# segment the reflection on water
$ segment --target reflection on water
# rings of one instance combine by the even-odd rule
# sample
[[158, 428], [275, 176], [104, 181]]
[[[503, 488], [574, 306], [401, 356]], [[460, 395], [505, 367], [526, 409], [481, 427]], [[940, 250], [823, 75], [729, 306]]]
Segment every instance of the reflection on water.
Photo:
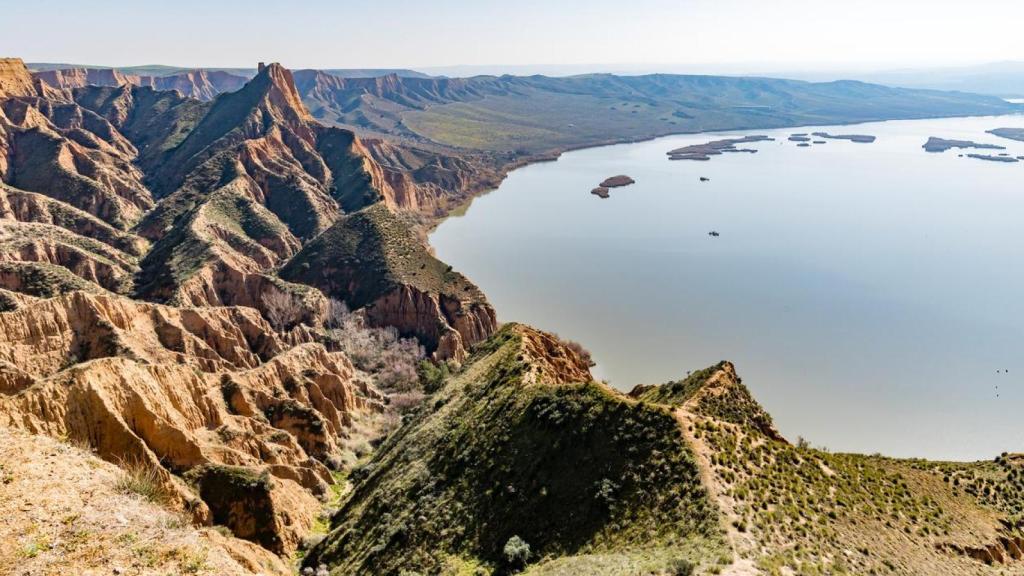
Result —
[[[760, 150], [755, 154], [724, 154], [706, 162], [666, 160], [667, 150], [720, 138], [724, 135], [691, 135], [569, 153], [557, 161], [514, 171], [497, 191], [475, 200], [465, 215], [445, 221], [430, 238], [438, 256], [472, 278], [487, 293], [503, 321], [522, 321], [584, 343], [600, 363], [594, 374], [625, 390], [637, 383], [662, 383], [725, 358], [734, 361], [749, 387], [774, 416], [783, 433], [837, 450], [961, 459], [990, 457], [1003, 451], [1024, 450], [1024, 297], [1024, 163], [1003, 164], [960, 157], [961, 149], [933, 155], [920, 148], [929, 136], [1001, 144], [1014, 156], [1024, 156], [1024, 144], [984, 134], [995, 127], [1024, 127], [1023, 116], [890, 122], [855, 126], [734, 133], [771, 135], [777, 140], [743, 145]], [[790, 133], [807, 131], [877, 135], [873, 145], [834, 140], [802, 149], [786, 139]], [[628, 174], [638, 182], [602, 200], [589, 193], [596, 183], [614, 174]]]

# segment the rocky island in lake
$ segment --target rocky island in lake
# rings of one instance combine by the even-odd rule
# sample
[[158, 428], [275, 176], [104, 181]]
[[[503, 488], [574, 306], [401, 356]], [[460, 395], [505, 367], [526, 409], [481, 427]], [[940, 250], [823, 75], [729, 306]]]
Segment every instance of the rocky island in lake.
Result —
[[834, 135], [824, 132], [814, 132], [812, 135], [816, 137], [828, 139], [847, 140], [856, 143], [873, 143], [876, 139], [876, 137], [872, 135], [850, 134], [844, 134]]
[[996, 162], [1011, 163], [1015, 163], [1020, 162], [1018, 158], [1002, 155], [990, 155], [973, 153], [965, 155], [969, 158]]
[[667, 152], [670, 160], [692, 160], [705, 161], [710, 160], [710, 156], [733, 152], [757, 153], [757, 150], [748, 148], [737, 148], [737, 144], [767, 141], [773, 141], [774, 138], [762, 135], [753, 135], [740, 138], [726, 139], [691, 145], [675, 149]]
[[628, 176], [624, 175], [617, 175], [605, 179], [600, 185], [600, 187], [609, 188], [628, 186], [635, 183], [635, 180]]
[[1024, 128], [999, 128], [987, 131], [987, 133], [1004, 138], [1019, 141], [1024, 141]]
[[616, 176], [608, 177], [598, 185], [598, 186], [591, 190], [591, 194], [595, 195], [603, 199], [607, 199], [610, 195], [610, 188], [627, 186], [635, 183], [634, 179], [625, 175], [618, 175]]
[[937, 137], [930, 137], [923, 147], [926, 151], [939, 153], [944, 152], [952, 148], [967, 149], [967, 148], [1003, 150], [1006, 148], [998, 145], [981, 143], [965, 140], [961, 140], [945, 139]]

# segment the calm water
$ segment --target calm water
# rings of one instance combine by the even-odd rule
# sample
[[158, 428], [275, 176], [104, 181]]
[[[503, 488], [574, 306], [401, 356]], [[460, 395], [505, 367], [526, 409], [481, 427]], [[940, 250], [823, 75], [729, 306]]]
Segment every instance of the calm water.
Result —
[[[1024, 155], [1024, 144], [984, 134], [985, 130], [1005, 126], [1024, 127], [1024, 116], [892, 122], [853, 126], [693, 135], [572, 152], [556, 161], [515, 170], [499, 189], [475, 200], [463, 216], [450, 218], [430, 237], [438, 255], [483, 287], [503, 321], [522, 321], [584, 343], [599, 363], [594, 373], [621, 389], [676, 379], [722, 359], [731, 360], [785, 435], [839, 450], [951, 459], [989, 458], [1003, 451], [1024, 451], [1024, 162], [1005, 164], [958, 157], [958, 150], [931, 155], [920, 148], [929, 135], [1002, 144], [1013, 156]], [[707, 162], [667, 161], [665, 151], [725, 135], [768, 134], [780, 141], [741, 145], [759, 149], [758, 154], [724, 154]], [[803, 149], [785, 139], [791, 132], [820, 131], [877, 135], [873, 145], [838, 141]], [[604, 177], [622, 173], [638, 180], [604, 201], [588, 193]]]

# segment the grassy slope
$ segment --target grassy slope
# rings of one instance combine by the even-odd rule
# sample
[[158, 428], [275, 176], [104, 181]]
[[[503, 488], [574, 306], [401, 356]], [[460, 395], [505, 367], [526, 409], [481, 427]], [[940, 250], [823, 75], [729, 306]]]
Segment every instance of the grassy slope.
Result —
[[886, 119], [1005, 113], [1015, 108], [998, 99], [960, 94], [895, 89], [850, 82], [814, 84], [781, 80], [677, 76], [613, 77], [597, 75], [562, 79], [535, 78], [512, 94], [498, 94], [406, 111], [402, 116], [404, 126], [438, 143], [460, 147], [531, 154], [610, 142], [647, 138], [673, 133], [733, 129], [750, 129], [812, 124], [847, 123]]
[[793, 446], [764, 432], [765, 415], [735, 376], [722, 378], [721, 365], [694, 374], [685, 386], [666, 385], [676, 391], [644, 390], [640, 396], [663, 401], [677, 407], [677, 415], [698, 455], [708, 485], [720, 505], [737, 558], [767, 574], [1024, 574], [1021, 562], [991, 566], [968, 555], [984, 556], [984, 551], [998, 547], [1001, 538], [1021, 537], [1023, 462], [1006, 456], [993, 463], [934, 463], [851, 454], [835, 454], [801, 445]]
[[531, 545], [534, 574], [578, 574], [598, 567], [604, 573], [689, 573], [690, 564], [717, 563], [723, 552], [714, 511], [701, 487], [692, 455], [682, 441], [681, 431], [668, 410], [631, 400], [602, 385], [591, 382], [564, 382], [552, 367], [530, 353], [537, 341], [548, 342], [547, 357], [565, 356], [548, 336], [511, 324], [479, 348], [463, 370], [432, 397], [410, 421], [386, 443], [356, 477], [355, 489], [335, 518], [330, 536], [307, 558], [307, 564], [328, 563], [336, 574], [393, 574], [404, 568], [426, 574], [504, 571], [503, 546], [514, 535]]
[[404, 223], [386, 208], [381, 202], [341, 219], [330, 228], [305, 246], [296, 256], [283, 267], [280, 274], [282, 278], [316, 286], [329, 295], [344, 299], [351, 308], [358, 308], [368, 304], [400, 285], [409, 285], [431, 294], [447, 293], [457, 297], [477, 296], [482, 300], [482, 294], [464, 277], [431, 255]]

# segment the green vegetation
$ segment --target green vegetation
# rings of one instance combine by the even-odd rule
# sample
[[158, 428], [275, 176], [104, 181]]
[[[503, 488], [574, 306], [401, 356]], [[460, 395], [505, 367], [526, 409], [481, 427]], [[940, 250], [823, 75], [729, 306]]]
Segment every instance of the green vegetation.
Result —
[[268, 472], [258, 472], [250, 468], [210, 464], [206, 464], [187, 471], [186, 478], [195, 484], [200, 497], [209, 507], [215, 523], [229, 528], [235, 536], [253, 541], [279, 554], [284, 548], [275, 527], [276, 522], [273, 502], [271, 498], [272, 481]]
[[335, 518], [331, 535], [310, 552], [306, 565], [328, 564], [337, 573], [392, 573], [404, 568], [424, 573], [454, 572], [468, 564], [482, 568], [484, 573], [520, 568], [524, 558], [541, 563], [565, 556], [649, 553], [670, 561], [699, 562], [695, 549], [719, 550], [716, 515], [700, 483], [696, 465], [674, 418], [666, 410], [630, 400], [594, 382], [560, 382], [558, 374], [545, 374], [546, 382], [529, 384], [523, 377], [535, 368], [523, 342], [529, 330], [512, 324], [481, 346], [463, 370], [426, 402], [407, 424], [394, 433], [371, 460], [353, 473], [354, 491]]
[[168, 504], [173, 497], [166, 487], [165, 482], [157, 468], [135, 459], [130, 459], [118, 463], [123, 473], [115, 484], [115, 488], [124, 493], [138, 495], [150, 502], [162, 505]]
[[429, 79], [401, 78], [401, 88], [372, 95], [359, 83], [330, 91], [303, 92], [310, 108], [325, 120], [366, 132], [428, 139], [436, 143], [457, 148], [531, 156], [571, 148], [648, 138], [673, 133], [860, 122], [874, 120], [1005, 113], [1016, 108], [998, 98], [952, 93], [898, 89], [849, 81], [816, 83], [774, 79], [671, 75], [619, 76], [593, 74], [569, 77], [500, 77], [484, 76], [462, 79]]
[[34, 296], [46, 298], [73, 291], [80, 290], [91, 292], [103, 292], [100, 287], [77, 276], [64, 267], [46, 263], [34, 262], [1, 262], [0, 267], [0, 284], [12, 290]]
[[427, 294], [446, 294], [458, 299], [483, 300], [483, 296], [472, 283], [448, 265], [433, 257], [405, 224], [381, 202], [341, 219], [306, 246], [279, 271], [282, 278], [316, 286], [329, 296], [342, 300], [353, 309], [361, 308], [402, 285], [411, 286]]

